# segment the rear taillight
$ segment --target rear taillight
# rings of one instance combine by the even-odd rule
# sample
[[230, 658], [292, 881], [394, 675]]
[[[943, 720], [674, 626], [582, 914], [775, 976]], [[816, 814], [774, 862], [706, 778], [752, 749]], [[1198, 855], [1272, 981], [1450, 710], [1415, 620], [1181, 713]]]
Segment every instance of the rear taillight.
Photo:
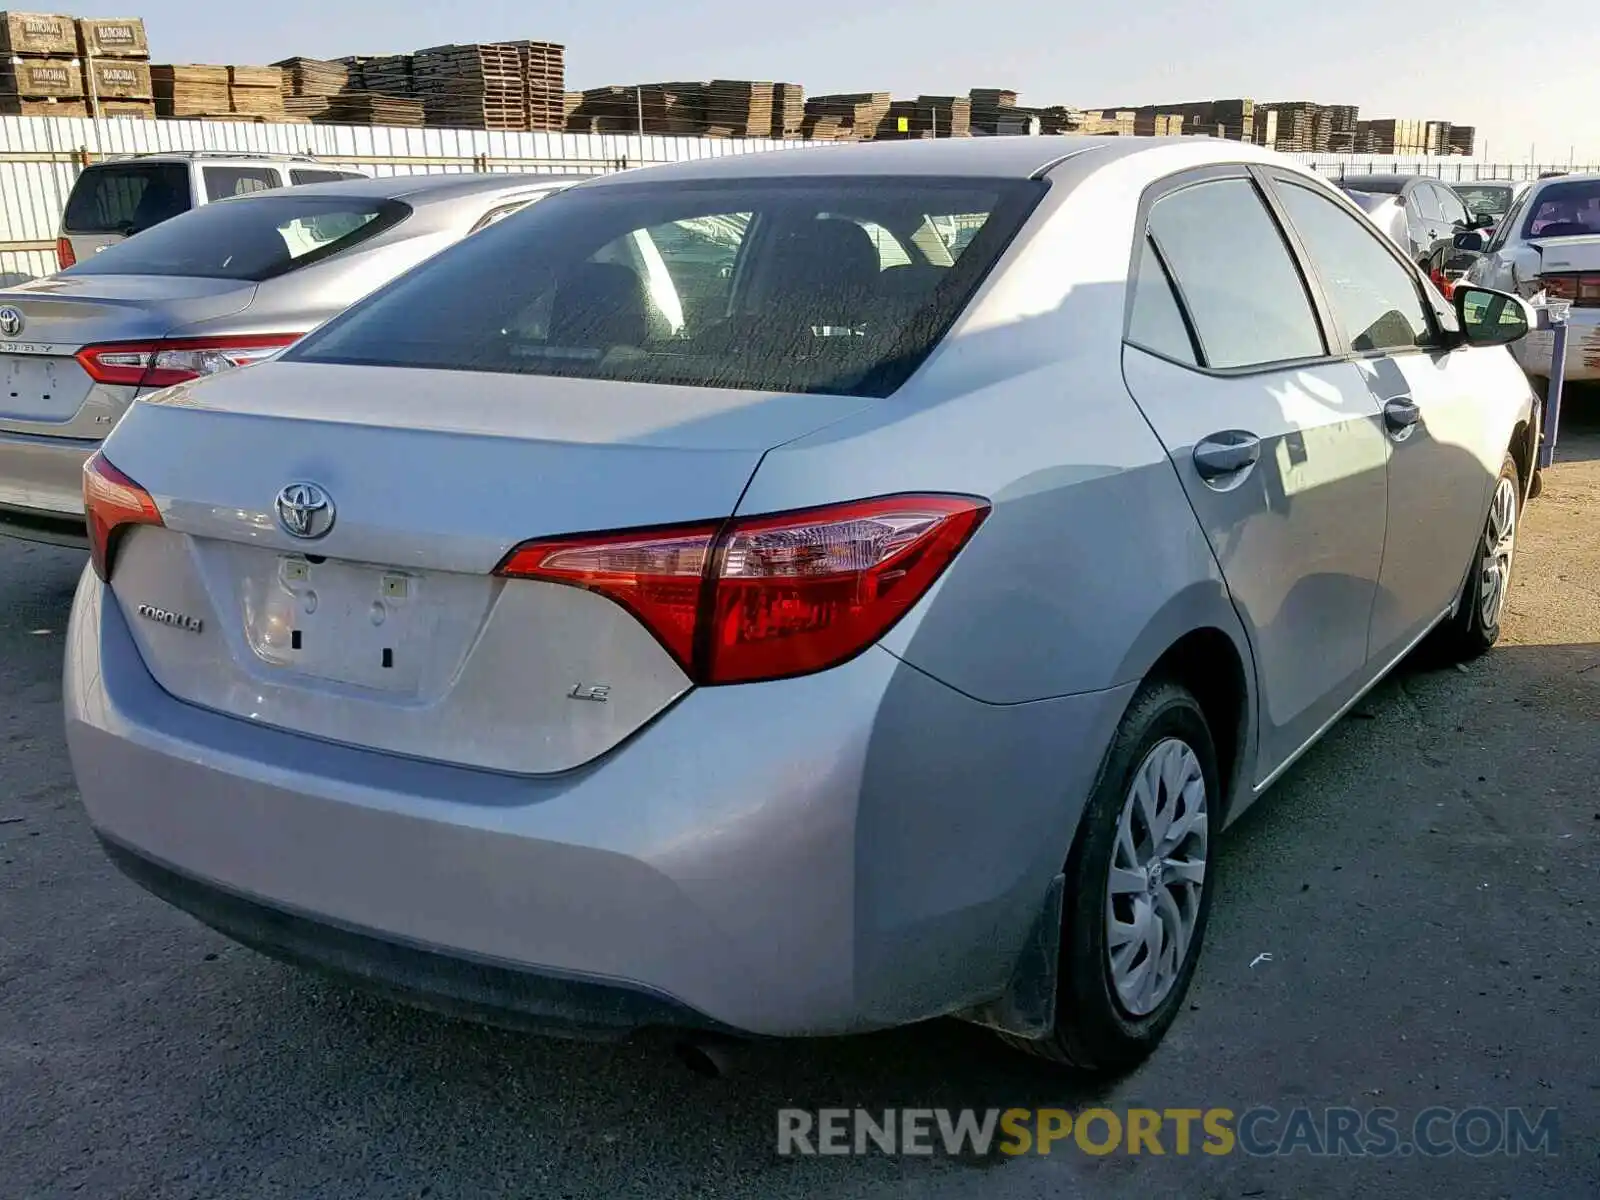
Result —
[[58, 238], [56, 244], [56, 251], [59, 269], [63, 270], [76, 265], [76, 257], [70, 239], [64, 236]]
[[266, 359], [299, 339], [300, 334], [262, 335], [106, 343], [84, 347], [75, 357], [88, 375], [98, 383], [151, 388], [166, 387]]
[[110, 555], [118, 531], [129, 525], [163, 525], [162, 517], [153, 499], [145, 490], [111, 464], [101, 452], [97, 451], [86, 461], [83, 472], [83, 491], [92, 565], [102, 581], [108, 581], [111, 567]]
[[1568, 301], [1575, 307], [1600, 307], [1600, 273], [1558, 273], [1541, 275], [1540, 283], [1549, 298]]
[[502, 576], [564, 583], [597, 591], [627, 609], [653, 633], [693, 679], [706, 685], [775, 679], [823, 670], [852, 658], [882, 637], [931, 587], [987, 515], [990, 507], [982, 500], [950, 495], [901, 495], [782, 514], [676, 528], [528, 542], [513, 549], [496, 572]]

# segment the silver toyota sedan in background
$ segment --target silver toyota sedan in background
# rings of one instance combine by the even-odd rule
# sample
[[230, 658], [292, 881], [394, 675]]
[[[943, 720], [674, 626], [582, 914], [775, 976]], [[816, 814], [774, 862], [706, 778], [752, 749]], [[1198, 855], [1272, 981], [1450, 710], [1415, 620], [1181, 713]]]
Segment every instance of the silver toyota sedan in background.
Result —
[[1450, 306], [1338, 191], [1286, 158], [1216, 139], [1028, 138], [890, 143], [727, 157], [587, 181], [461, 243], [325, 325], [271, 362], [158, 392], [135, 403], [85, 471], [93, 556], [73, 603], [64, 689], [69, 749], [86, 809], [109, 855], [138, 883], [244, 943], [454, 1012], [603, 1035], [660, 1025], [759, 1035], [827, 1035], [960, 1015], [1064, 1065], [1115, 1072], [1148, 1055], [1181, 1009], [1216, 891], [1214, 839], [1359, 697], [1430, 633], [1449, 655], [1479, 654], [1496, 640], [1539, 431], [1530, 386], [1507, 350], [1532, 315], [1520, 297], [1463, 288]]
[[271, 355], [343, 308], [461, 237], [573, 181], [568, 177], [486, 174], [363, 178], [250, 193], [193, 209], [99, 252], [58, 275], [0, 292], [0, 534], [71, 545], [85, 545], [81, 466], [136, 396]]

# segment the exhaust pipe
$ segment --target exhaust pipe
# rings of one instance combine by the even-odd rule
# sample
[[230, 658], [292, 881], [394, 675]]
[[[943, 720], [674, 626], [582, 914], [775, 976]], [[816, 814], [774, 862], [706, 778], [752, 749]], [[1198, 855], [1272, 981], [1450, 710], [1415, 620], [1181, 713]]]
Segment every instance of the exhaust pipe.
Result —
[[693, 1073], [703, 1078], [712, 1079], [725, 1078], [733, 1073], [734, 1060], [731, 1052], [734, 1045], [732, 1041], [707, 1037], [683, 1038], [675, 1043], [674, 1052], [677, 1058]]

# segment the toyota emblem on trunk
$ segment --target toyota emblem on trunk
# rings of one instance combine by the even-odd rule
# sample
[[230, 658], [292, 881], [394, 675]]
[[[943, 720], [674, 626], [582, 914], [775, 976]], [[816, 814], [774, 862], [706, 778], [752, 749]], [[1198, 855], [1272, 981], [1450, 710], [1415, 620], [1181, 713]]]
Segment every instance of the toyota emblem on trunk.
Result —
[[20, 335], [26, 324], [23, 313], [17, 308], [13, 306], [0, 307], [0, 336], [8, 338], [14, 338]]
[[285, 486], [279, 493], [275, 502], [275, 510], [279, 521], [287, 533], [300, 539], [316, 539], [325, 536], [334, 525], [335, 511], [332, 500], [322, 488], [309, 482], [296, 482]]

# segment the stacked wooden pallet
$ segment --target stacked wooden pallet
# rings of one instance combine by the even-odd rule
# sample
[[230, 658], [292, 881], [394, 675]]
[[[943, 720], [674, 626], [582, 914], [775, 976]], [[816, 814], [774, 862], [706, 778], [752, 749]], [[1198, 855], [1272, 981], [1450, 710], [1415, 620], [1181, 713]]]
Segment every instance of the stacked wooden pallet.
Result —
[[565, 89], [564, 46], [554, 43], [523, 40], [511, 43], [518, 51], [527, 120], [526, 129], [534, 131], [559, 131], [565, 128]]
[[316, 98], [326, 99], [346, 89], [349, 82], [349, 70], [340, 62], [302, 57], [294, 57], [271, 64], [282, 69], [282, 90], [285, 97]]
[[527, 105], [519, 49], [509, 44], [441, 45], [416, 52], [413, 61], [414, 96], [423, 101], [428, 126], [517, 131], [527, 128]]
[[79, 98], [84, 95], [83, 75], [77, 60], [77, 27], [72, 17], [53, 14], [0, 12], [0, 112], [9, 115], [86, 115], [78, 110], [84, 107]]
[[363, 90], [391, 97], [410, 97], [414, 95], [413, 72], [413, 57], [407, 54], [370, 57], [362, 62], [360, 85]]
[[424, 102], [413, 98], [386, 95], [376, 92], [351, 90], [331, 98], [325, 111], [314, 119], [321, 123], [345, 125], [382, 126], [421, 128], [425, 125]]
[[773, 117], [769, 135], [775, 138], [796, 138], [800, 136], [805, 122], [805, 97], [802, 85], [781, 82], [773, 84]]
[[228, 66], [184, 64], [154, 64], [151, 69], [157, 115], [161, 117], [211, 117], [226, 118], [231, 115]]
[[890, 92], [815, 95], [805, 101], [804, 136], [821, 140], [866, 140], [876, 136], [880, 126], [888, 114], [891, 101]]
[[86, 88], [91, 116], [155, 119], [153, 83], [149, 61], [149, 45], [143, 20], [135, 17], [117, 18], [84, 18], [76, 22], [79, 57], [84, 61], [87, 74]]
[[283, 115], [282, 119], [291, 122], [307, 122], [320, 119], [327, 113], [331, 98], [345, 90], [349, 83], [349, 70], [342, 62], [302, 57], [294, 57], [271, 64], [280, 71], [280, 87]]
[[85, 58], [112, 58], [149, 61], [149, 44], [143, 19], [135, 17], [83, 18], [76, 21], [78, 53]]
[[774, 86], [771, 82], [713, 79], [704, 88], [706, 133], [710, 136], [769, 137], [774, 121]]
[[970, 125], [972, 133], [983, 135], [996, 135], [1011, 131], [1030, 114], [1017, 106], [1018, 94], [1010, 89], [977, 88], [970, 91]]
[[283, 71], [280, 67], [229, 66], [229, 80], [230, 111], [243, 116], [273, 118], [280, 121], [285, 114], [283, 90]]
[[75, 57], [78, 50], [78, 34], [75, 19], [65, 15], [7, 11], [0, 13], [0, 52], [6, 57], [48, 56], [70, 58]]

